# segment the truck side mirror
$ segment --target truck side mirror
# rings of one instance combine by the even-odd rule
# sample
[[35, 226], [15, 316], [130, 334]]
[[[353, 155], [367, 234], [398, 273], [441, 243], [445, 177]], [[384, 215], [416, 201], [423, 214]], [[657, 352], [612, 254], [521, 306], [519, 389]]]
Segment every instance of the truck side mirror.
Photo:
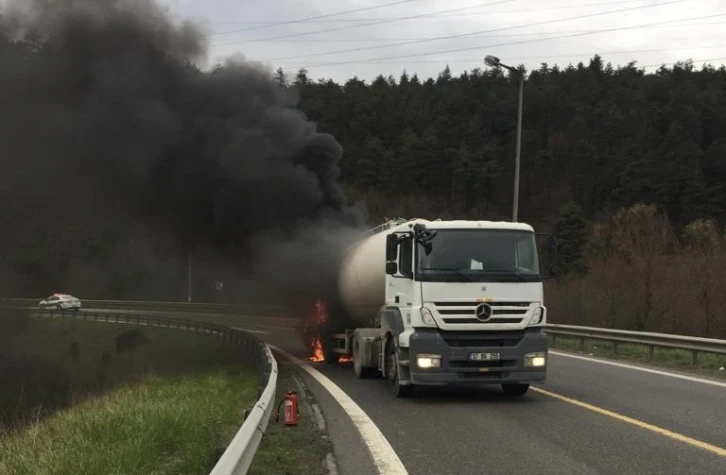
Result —
[[398, 246], [398, 237], [394, 234], [389, 234], [386, 238], [386, 261], [388, 262], [397, 260]]
[[386, 274], [391, 275], [393, 275], [397, 273], [398, 269], [397, 263], [395, 262], [387, 262], [386, 265]]

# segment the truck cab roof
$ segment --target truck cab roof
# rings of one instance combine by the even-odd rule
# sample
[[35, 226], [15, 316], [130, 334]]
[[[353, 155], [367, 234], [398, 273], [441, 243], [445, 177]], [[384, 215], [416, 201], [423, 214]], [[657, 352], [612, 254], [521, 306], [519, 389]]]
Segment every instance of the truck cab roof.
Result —
[[393, 231], [401, 231], [409, 229], [418, 223], [423, 224], [429, 229], [487, 229], [510, 230], [534, 232], [533, 226], [525, 223], [505, 221], [471, 220], [439, 220], [431, 221], [424, 219], [414, 219], [395, 227]]

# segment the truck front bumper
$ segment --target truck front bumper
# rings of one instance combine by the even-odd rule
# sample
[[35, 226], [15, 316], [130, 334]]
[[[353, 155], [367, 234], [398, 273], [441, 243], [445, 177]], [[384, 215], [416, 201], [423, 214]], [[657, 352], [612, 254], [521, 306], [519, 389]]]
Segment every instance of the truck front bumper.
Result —
[[[546, 377], [548, 340], [541, 328], [529, 328], [522, 331], [508, 331], [479, 333], [447, 332], [436, 330], [418, 330], [413, 333], [409, 340], [410, 379], [413, 384], [422, 385], [472, 385], [514, 383], [525, 384], [545, 381]], [[418, 368], [417, 358], [419, 354], [440, 355], [440, 367]], [[545, 366], [533, 367], [525, 365], [525, 355], [542, 352], [545, 357]], [[500, 355], [498, 360], [469, 360], [472, 353], [494, 353]]]

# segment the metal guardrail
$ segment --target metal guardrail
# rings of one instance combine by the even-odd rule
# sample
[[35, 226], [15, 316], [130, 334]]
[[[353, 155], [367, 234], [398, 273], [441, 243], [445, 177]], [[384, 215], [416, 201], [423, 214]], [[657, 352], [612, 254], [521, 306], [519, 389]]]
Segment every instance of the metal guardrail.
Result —
[[[614, 343], [613, 350], [617, 352], [617, 343], [631, 343], [646, 346], [649, 350], [649, 358], [652, 358], [654, 348], [659, 347], [687, 350], [692, 352], [694, 365], [696, 363], [698, 353], [726, 354], [726, 340], [722, 340], [679, 335], [582, 326], [551, 324], [546, 324], [546, 330], [556, 341], [557, 335], [576, 337], [579, 341], [579, 349], [583, 350], [585, 339], [610, 341]], [[82, 299], [84, 306], [97, 306], [98, 308], [136, 311], [140, 310], [177, 311], [181, 313], [214, 312], [225, 310], [229, 312], [258, 312], [270, 310], [283, 312], [290, 309], [281, 305], [233, 304], [144, 301], [106, 300], [90, 300]], [[15, 298], [0, 298], [0, 306], [13, 306], [29, 308], [36, 308], [41, 299]]]
[[698, 359], [698, 353], [705, 353], [726, 355], [726, 340], [696, 337], [663, 333], [643, 332], [615, 329], [553, 324], [548, 324], [545, 329], [546, 333], [550, 334], [555, 342], [558, 335], [577, 338], [579, 351], [583, 351], [585, 340], [600, 340], [613, 342], [613, 352], [617, 354], [617, 343], [625, 343], [642, 345], [648, 347], [648, 360], [653, 358], [654, 348], [660, 347], [690, 351], [692, 356], [692, 365], [696, 366]]
[[181, 329], [215, 335], [239, 347], [242, 351], [244, 359], [254, 365], [259, 375], [258, 400], [253, 408], [246, 416], [242, 425], [209, 475], [243, 475], [247, 473], [256, 453], [261, 440], [267, 428], [273, 407], [277, 387], [278, 365], [268, 345], [253, 334], [221, 325], [177, 318], [153, 316], [149, 316], [137, 313], [129, 314], [98, 312], [78, 312], [58, 310], [38, 310], [33, 314], [42, 318], [71, 318], [79, 320]]
[[268, 382], [257, 403], [245, 420], [243, 424], [209, 475], [241, 475], [246, 474], [253, 460], [259, 445], [268, 425], [274, 403], [278, 373], [277, 363], [269, 347], [265, 344], [265, 349], [270, 362], [270, 370]]
[[[82, 305], [89, 308], [96, 308], [124, 310], [143, 310], [176, 311], [187, 313], [211, 311], [227, 313], [231, 312], [268, 311], [282, 311], [289, 310], [288, 306], [280, 305], [258, 304], [231, 304], [217, 303], [189, 302], [145, 301], [81, 299]], [[0, 298], [0, 306], [7, 307], [16, 307], [37, 308], [42, 298]]]

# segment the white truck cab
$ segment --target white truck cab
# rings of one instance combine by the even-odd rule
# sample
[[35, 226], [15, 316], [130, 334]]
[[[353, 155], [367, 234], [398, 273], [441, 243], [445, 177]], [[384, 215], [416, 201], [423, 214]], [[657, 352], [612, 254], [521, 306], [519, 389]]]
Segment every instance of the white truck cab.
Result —
[[543, 330], [547, 318], [536, 238], [533, 227], [522, 223], [479, 221], [431, 221], [416, 219], [407, 221], [393, 221], [371, 231], [349, 249], [340, 269], [340, 296], [349, 318], [361, 327], [336, 335], [338, 353], [352, 353], [355, 371], [361, 377], [370, 373], [379, 373], [388, 379], [397, 396], [406, 396], [417, 385], [457, 385], [500, 384], [506, 394], [519, 395], [526, 393], [530, 383], [545, 381], [546, 375], [548, 342]]

